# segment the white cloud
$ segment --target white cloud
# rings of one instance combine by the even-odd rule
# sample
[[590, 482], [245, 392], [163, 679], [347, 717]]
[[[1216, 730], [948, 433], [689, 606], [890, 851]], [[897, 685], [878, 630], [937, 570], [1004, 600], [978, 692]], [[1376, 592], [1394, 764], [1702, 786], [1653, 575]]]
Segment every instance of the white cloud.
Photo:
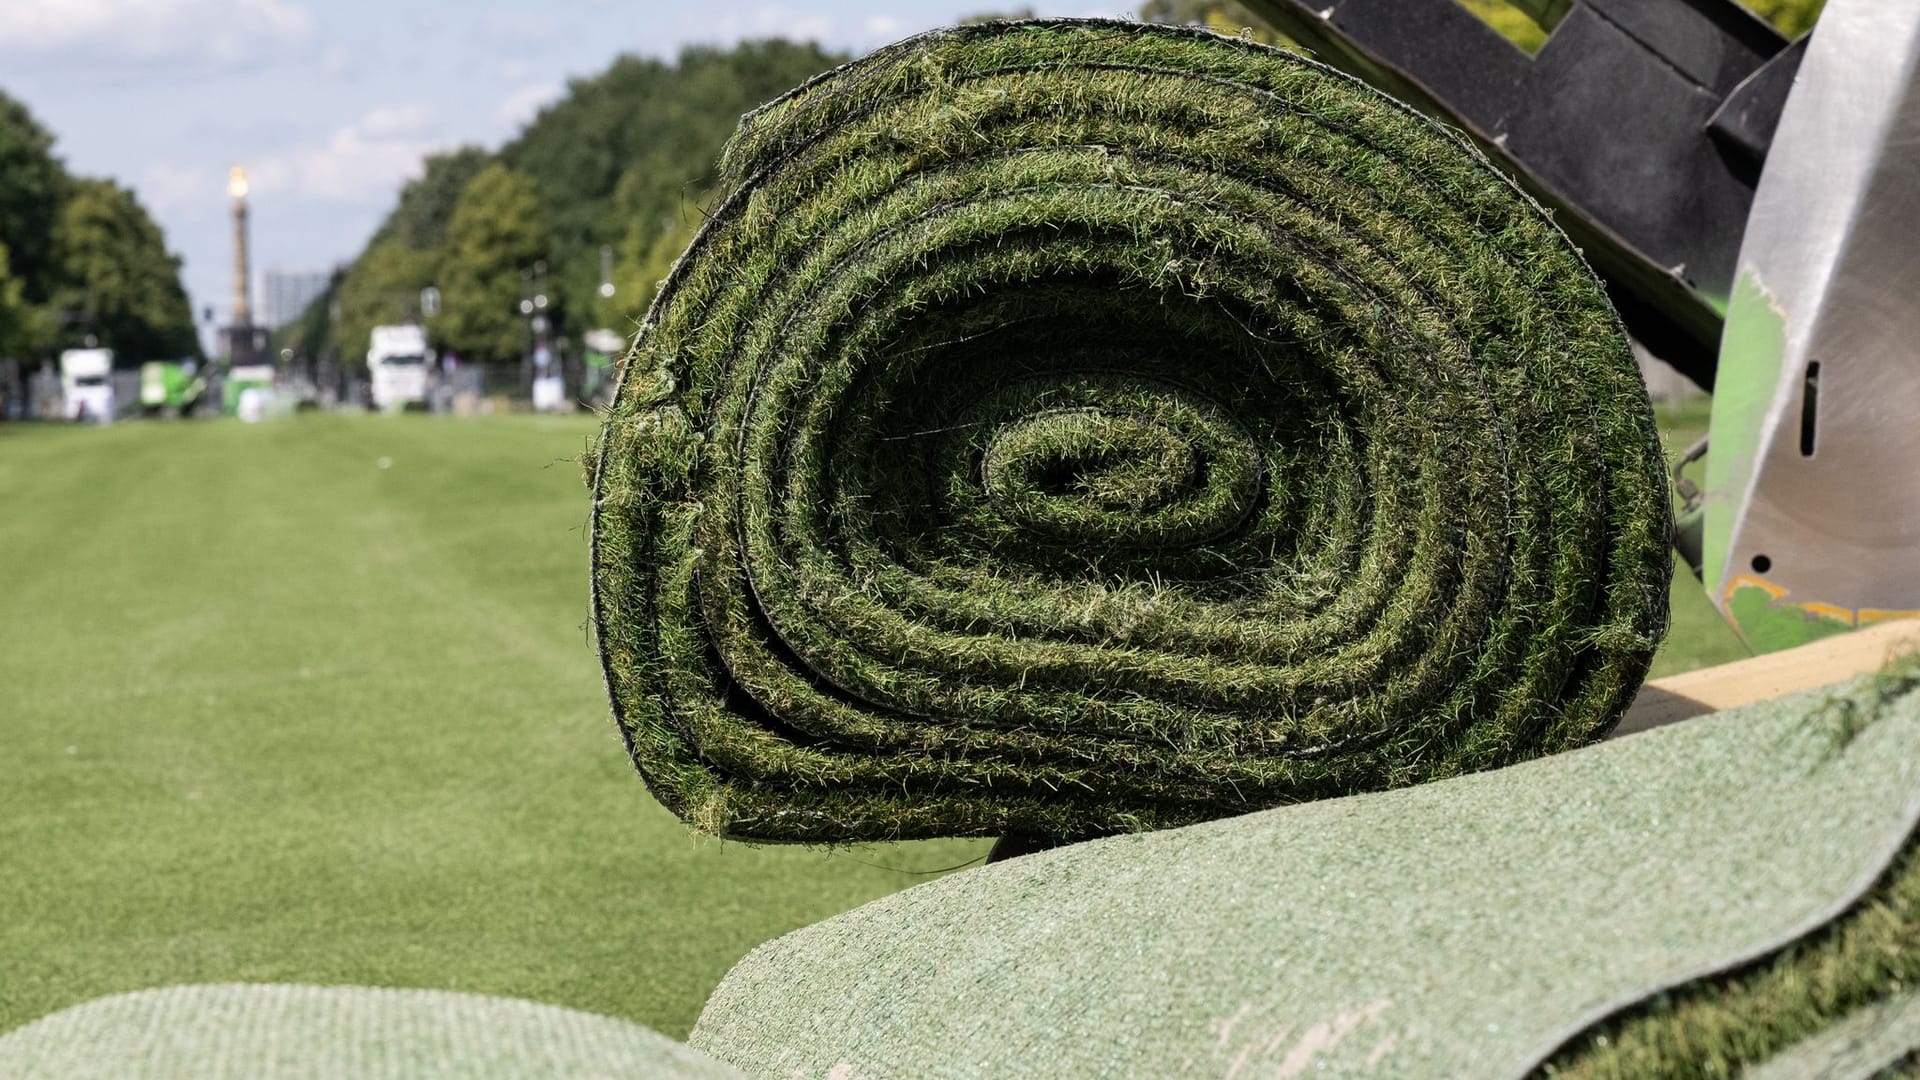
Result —
[[895, 40], [903, 36], [906, 24], [901, 18], [889, 15], [875, 15], [866, 20], [865, 29], [870, 37], [887, 41]]
[[502, 123], [517, 130], [533, 119], [542, 108], [560, 99], [565, 89], [557, 83], [540, 83], [522, 87], [508, 95], [496, 109], [496, 118]]
[[470, 20], [470, 29], [482, 39], [514, 50], [523, 50], [531, 43], [564, 40], [569, 34], [568, 21], [537, 5], [526, 4], [518, 6], [492, 7], [469, 13], [463, 10], [460, 17]]
[[254, 191], [265, 198], [279, 194], [325, 202], [369, 204], [383, 204], [391, 200], [402, 182], [418, 174], [425, 156], [444, 147], [451, 141], [434, 133], [431, 110], [421, 104], [387, 105], [371, 110], [358, 121], [333, 133], [324, 143], [268, 158], [248, 167]]
[[305, 9], [287, 0], [7, 0], [0, 4], [0, 52], [27, 53], [83, 52], [90, 57], [151, 60], [197, 59], [230, 62], [251, 58], [264, 48], [301, 41], [313, 31], [312, 17]]
[[728, 13], [715, 22], [716, 36], [722, 39], [783, 37], [795, 40], [827, 41], [835, 38], [835, 21], [832, 16], [820, 14], [805, 14], [795, 9], [779, 5], [762, 5], [746, 13]]
[[335, 43], [325, 47], [320, 54], [320, 71], [327, 79], [339, 79], [348, 75], [358, 66], [360, 58], [352, 49], [343, 44]]
[[411, 104], [376, 107], [365, 115], [354, 128], [362, 134], [371, 138], [391, 138], [419, 134], [429, 128], [433, 117], [433, 110], [427, 105], [415, 103]]
[[227, 171], [216, 163], [211, 166], [190, 166], [153, 161], [144, 168], [133, 186], [143, 203], [157, 214], [166, 215], [222, 205], [228, 179]]

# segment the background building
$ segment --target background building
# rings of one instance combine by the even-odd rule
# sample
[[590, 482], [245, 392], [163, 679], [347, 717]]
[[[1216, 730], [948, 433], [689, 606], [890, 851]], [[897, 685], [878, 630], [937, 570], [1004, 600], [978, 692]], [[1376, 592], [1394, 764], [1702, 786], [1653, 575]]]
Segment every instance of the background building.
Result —
[[294, 270], [268, 269], [263, 274], [259, 320], [260, 325], [276, 329], [299, 317], [311, 302], [326, 291], [331, 277], [330, 271], [321, 270]]

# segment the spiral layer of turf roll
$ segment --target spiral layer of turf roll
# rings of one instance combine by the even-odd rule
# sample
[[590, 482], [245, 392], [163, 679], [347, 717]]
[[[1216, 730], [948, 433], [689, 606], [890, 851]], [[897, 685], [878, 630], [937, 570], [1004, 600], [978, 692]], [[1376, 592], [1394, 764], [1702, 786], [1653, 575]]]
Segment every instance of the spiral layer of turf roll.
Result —
[[933, 32], [822, 76], [744, 119], [720, 164], [724, 197], [659, 292], [628, 359], [593, 462], [593, 613], [615, 719], [655, 796], [701, 831], [751, 838], [820, 841], [1011, 833], [1060, 839], [1179, 824], [1259, 807], [1422, 781], [1572, 747], [1608, 731], [1638, 686], [1666, 622], [1668, 503], [1651, 410], [1620, 325], [1596, 280], [1552, 222], [1460, 139], [1358, 83], [1290, 54], [1206, 33], [1107, 21], [1040, 21]]

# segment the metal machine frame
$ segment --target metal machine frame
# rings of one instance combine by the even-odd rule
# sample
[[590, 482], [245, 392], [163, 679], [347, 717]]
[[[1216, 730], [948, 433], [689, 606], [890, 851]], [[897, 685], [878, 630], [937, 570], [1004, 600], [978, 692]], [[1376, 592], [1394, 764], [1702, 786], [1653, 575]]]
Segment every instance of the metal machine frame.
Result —
[[1453, 0], [1241, 0], [1319, 57], [1464, 130], [1549, 208], [1601, 274], [1633, 335], [1714, 394], [1703, 492], [1678, 474], [1707, 447], [1696, 447], [1675, 471], [1687, 501], [1675, 542], [1722, 613], [1756, 652], [1769, 652], [1891, 618], [1920, 616], [1920, 144], [1920, 4], [1830, 0], [1814, 33], [1790, 43], [1731, 0], [1512, 0], [1549, 34], [1533, 55], [1515, 46]]

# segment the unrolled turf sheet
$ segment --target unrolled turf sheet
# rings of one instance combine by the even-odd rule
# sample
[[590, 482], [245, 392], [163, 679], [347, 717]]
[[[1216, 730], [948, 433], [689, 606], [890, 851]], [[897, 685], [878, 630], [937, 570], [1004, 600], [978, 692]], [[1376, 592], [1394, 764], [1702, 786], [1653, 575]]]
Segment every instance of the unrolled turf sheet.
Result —
[[12, 1080], [577, 1080], [627, 1078], [654, 1080], [742, 1080], [742, 1074], [665, 1037], [627, 1021], [519, 1000], [438, 991], [266, 984], [177, 985], [102, 998], [51, 1015], [0, 1037], [0, 1075]]
[[1727, 1077], [1788, 1051], [1833, 1059], [1837, 1048], [1815, 1037], [1879, 1001], [1902, 997], [1920, 976], [1920, 860], [1910, 843], [1920, 803], [1920, 697], [1908, 672], [1710, 717], [1525, 764], [1424, 786], [1285, 808], [1168, 831], [1107, 838], [970, 870], [895, 895], [761, 946], [728, 975], [703, 1012], [690, 1043], [753, 1073], [786, 1076], [932, 1077], [943, 1076]]
[[1920, 1075], [1920, 992], [1910, 991], [1861, 1009], [1744, 1074], [1743, 1080], [1907, 1080]]
[[1451, 776], [1581, 744], [1608, 730], [1638, 685], [1666, 621], [1668, 504], [1650, 409], [1619, 324], [1594, 277], [1552, 222], [1459, 138], [1356, 82], [1296, 56], [1202, 32], [1111, 22], [1040, 22], [942, 31], [878, 51], [748, 116], [723, 156], [720, 199], [645, 318], [591, 463], [594, 621], [616, 719], [638, 768], [661, 801], [708, 833], [814, 841], [1011, 833], [1067, 838], [1193, 822], [1249, 809]]

